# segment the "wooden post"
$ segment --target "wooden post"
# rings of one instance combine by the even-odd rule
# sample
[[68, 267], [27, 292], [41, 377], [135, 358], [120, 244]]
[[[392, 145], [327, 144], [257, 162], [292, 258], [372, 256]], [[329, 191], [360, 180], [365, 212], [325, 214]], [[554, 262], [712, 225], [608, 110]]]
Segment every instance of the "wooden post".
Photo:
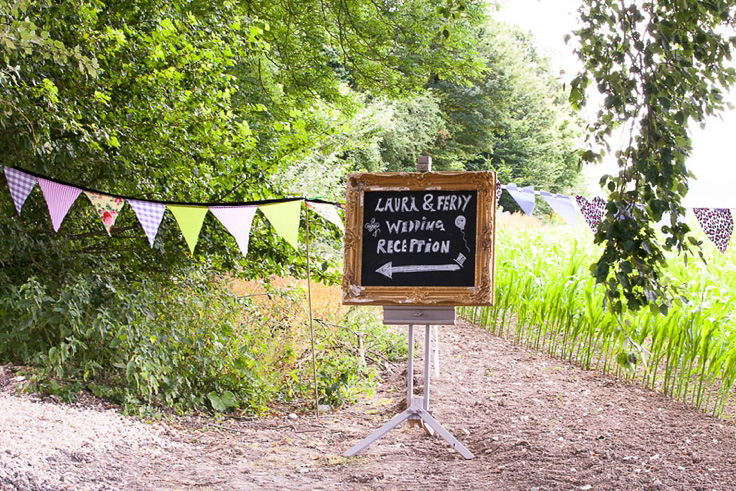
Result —
[[431, 172], [431, 168], [432, 160], [430, 156], [419, 156], [417, 160], [417, 172]]
[[312, 355], [312, 363], [314, 386], [315, 410], [315, 416], [319, 421], [319, 401], [318, 382], [316, 364], [315, 339], [313, 321], [311, 286], [311, 269], [309, 253], [310, 253], [310, 233], [309, 210], [305, 199], [306, 217], [306, 253], [307, 275], [308, 297], [309, 314], [311, 347]]

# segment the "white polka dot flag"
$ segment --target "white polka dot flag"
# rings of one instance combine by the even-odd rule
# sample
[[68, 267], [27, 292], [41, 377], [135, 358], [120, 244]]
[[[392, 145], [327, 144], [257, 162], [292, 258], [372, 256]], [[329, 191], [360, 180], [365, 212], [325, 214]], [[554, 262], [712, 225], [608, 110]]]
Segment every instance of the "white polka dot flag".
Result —
[[506, 189], [511, 195], [521, 208], [526, 215], [531, 215], [535, 207], [535, 199], [534, 186], [529, 186], [522, 188], [518, 188], [515, 184], [511, 183], [511, 184], [506, 185]]
[[540, 194], [542, 197], [557, 214], [564, 219], [567, 224], [574, 226], [576, 222], [578, 211], [572, 198], [566, 195], [552, 194], [546, 191], [541, 191]]
[[69, 210], [82, 190], [75, 187], [40, 178], [39, 177], [38, 182], [48, 206], [54, 231], [58, 232], [60, 226]]
[[257, 205], [247, 205], [243, 206], [213, 206], [209, 208], [210, 212], [215, 216], [235, 239], [244, 257], [247, 256], [250, 232], [253, 218], [258, 207]]
[[337, 226], [344, 233], [344, 226], [335, 206], [331, 204], [318, 202], [306, 201], [307, 206], [323, 218]]
[[600, 223], [605, 213], [606, 203], [603, 199], [597, 196], [590, 201], [588, 201], [584, 196], [576, 195], [576, 201], [584, 218], [594, 234], [597, 233], [598, 224]]
[[38, 180], [36, 177], [12, 168], [4, 167], [6, 179], [10, 192], [12, 198], [19, 216], [24, 203], [27, 197], [30, 193]]
[[147, 236], [149, 243], [152, 248], [164, 214], [166, 209], [166, 204], [132, 199], [127, 199], [128, 202], [135, 212], [138, 219]]

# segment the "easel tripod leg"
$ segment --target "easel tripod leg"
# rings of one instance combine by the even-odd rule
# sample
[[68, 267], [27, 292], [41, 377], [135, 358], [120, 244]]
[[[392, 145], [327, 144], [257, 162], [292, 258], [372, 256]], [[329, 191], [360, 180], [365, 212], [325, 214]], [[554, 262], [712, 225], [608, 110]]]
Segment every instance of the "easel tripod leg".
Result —
[[419, 411], [419, 415], [422, 420], [431, 427], [457, 451], [466, 459], [473, 459], [474, 455], [465, 447], [451, 434], [441, 426], [439, 422], [430, 414], [423, 409]]
[[380, 428], [370, 435], [346, 451], [343, 456], [347, 457], [352, 456], [368, 446], [395, 427], [397, 426], [414, 414], [414, 413], [407, 410], [395, 416]]

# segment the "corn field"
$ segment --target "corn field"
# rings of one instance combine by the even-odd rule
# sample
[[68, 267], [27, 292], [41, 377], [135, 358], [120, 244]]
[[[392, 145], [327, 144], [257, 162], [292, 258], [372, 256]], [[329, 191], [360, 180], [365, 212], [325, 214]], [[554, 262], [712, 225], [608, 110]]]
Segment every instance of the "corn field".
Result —
[[668, 275], [681, 289], [667, 315], [655, 314], [646, 309], [618, 317], [605, 308], [603, 288], [594, 285], [588, 266], [600, 255], [589, 229], [583, 227], [547, 226], [540, 228], [520, 230], [505, 230], [500, 225], [497, 234], [495, 303], [493, 307], [463, 307], [459, 311], [463, 317], [519, 344], [583, 366], [640, 383], [717, 416], [722, 416], [736, 378], [736, 326], [734, 322], [736, 283], [736, 255], [732, 249], [721, 255], [706, 239], [703, 248], [708, 264], [691, 257], [689, 262], [675, 256], [669, 261]]

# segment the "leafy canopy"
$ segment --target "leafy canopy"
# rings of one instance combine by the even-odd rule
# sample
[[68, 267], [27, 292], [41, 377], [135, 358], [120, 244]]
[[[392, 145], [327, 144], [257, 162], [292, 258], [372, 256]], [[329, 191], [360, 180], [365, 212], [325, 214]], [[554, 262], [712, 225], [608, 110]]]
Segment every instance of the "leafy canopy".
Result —
[[[0, 162], [113, 194], [181, 201], [245, 201], [284, 196], [285, 190], [274, 177], [306, 157], [330, 151], [336, 136], [348, 129], [361, 104], [358, 91], [372, 97], [418, 92], [431, 72], [461, 79], [480, 68], [467, 32], [483, 17], [482, 6], [462, 0], [440, 7], [427, 0], [403, 3], [356, 0], [345, 2], [242, 2], [202, 0], [179, 1], [17, 0], [0, 4]], [[198, 249], [203, 255], [191, 259], [172, 219], [167, 215], [153, 253], [132, 215], [124, 210], [110, 239], [82, 203], [74, 206], [58, 235], [50, 230], [44, 204], [37, 192], [31, 196], [20, 219], [15, 217], [5, 189], [0, 222], [12, 232], [0, 239], [0, 263], [15, 282], [23, 282], [32, 271], [58, 271], [52, 281], [60, 284], [81, 271], [99, 270], [107, 275], [134, 276], [176, 272], [203, 261], [218, 269], [232, 269], [240, 259], [231, 238], [208, 217]], [[251, 255], [259, 260], [241, 262], [249, 276], [304, 273], [304, 256], [278, 240], [257, 218]]]
[[[586, 88], [593, 85], [605, 98], [589, 133], [591, 147], [583, 156], [590, 162], [600, 161], [609, 148], [607, 143], [614, 129], [627, 135], [625, 145], [614, 153], [620, 168], [618, 175], [603, 176], [601, 186], [610, 194], [606, 213], [595, 237], [596, 243], [604, 243], [604, 252], [591, 269], [598, 283], [605, 283], [612, 308], [619, 313], [625, 307], [635, 310], [648, 304], [664, 313], [668, 310], [668, 289], [663, 277], [667, 251], [687, 252], [699, 242], [688, 236], [689, 228], [678, 220], [684, 215], [682, 200], [688, 189], [688, 179], [692, 177], [685, 163], [692, 150], [688, 124], [702, 123], [705, 117], [724, 108], [723, 92], [733, 85], [736, 73], [728, 64], [736, 39], [728, 35], [733, 29], [736, 11], [733, 2], [721, 0], [703, 2], [687, 0], [611, 1], [585, 0], [580, 10], [583, 27], [576, 32], [580, 45], [577, 51], [585, 69], [573, 80], [570, 100], [578, 107], [586, 102]], [[667, 216], [669, 222], [661, 229], [665, 240], [661, 242], [653, 226]]]

